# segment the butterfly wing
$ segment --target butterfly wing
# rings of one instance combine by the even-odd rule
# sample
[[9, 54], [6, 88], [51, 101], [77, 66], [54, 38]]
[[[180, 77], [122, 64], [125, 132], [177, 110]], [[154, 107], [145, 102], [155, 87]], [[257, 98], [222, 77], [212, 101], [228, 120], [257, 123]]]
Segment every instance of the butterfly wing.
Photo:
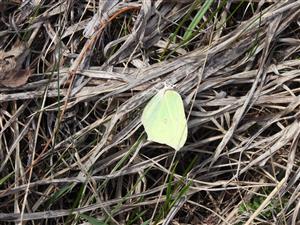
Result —
[[161, 90], [158, 94], [153, 97], [146, 106], [143, 112], [142, 117], [142, 121], [149, 140], [160, 143], [169, 145], [176, 150], [178, 150], [183, 146], [186, 141], [187, 137], [187, 124], [185, 116], [183, 102], [180, 95], [176, 91], [172, 90]]

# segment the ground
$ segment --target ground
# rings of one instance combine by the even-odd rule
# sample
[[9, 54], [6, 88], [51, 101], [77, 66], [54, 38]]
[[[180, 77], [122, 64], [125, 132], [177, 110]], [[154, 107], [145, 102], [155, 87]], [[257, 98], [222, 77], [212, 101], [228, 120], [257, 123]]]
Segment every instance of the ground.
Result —
[[[236, 0], [185, 0], [128, 0], [92, 1], [11, 0], [0, 2], [0, 177], [0, 224], [144, 224], [172, 224], [243, 225], [257, 224], [300, 225], [300, 154], [299, 149], [300, 123], [299, 119], [300, 99], [298, 95], [300, 89], [299, 28], [300, 2], [291, 0], [278, 1]], [[145, 106], [154, 95], [167, 85], [177, 91], [182, 98], [188, 123], [188, 137], [184, 146], [176, 152], [166, 145], [147, 141], [147, 136], [141, 123], [141, 115]]]

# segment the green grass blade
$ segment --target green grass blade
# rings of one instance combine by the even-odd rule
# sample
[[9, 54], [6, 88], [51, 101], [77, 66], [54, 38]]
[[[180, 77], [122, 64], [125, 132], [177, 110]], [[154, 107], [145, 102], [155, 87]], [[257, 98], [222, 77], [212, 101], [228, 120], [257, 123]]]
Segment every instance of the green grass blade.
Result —
[[66, 186], [65, 186], [58, 191], [52, 194], [53, 195], [49, 198], [48, 203], [48, 207], [49, 207], [60, 199], [68, 193], [72, 191], [72, 190], [75, 186], [75, 184], [70, 184]]
[[146, 225], [150, 224], [150, 220], [148, 220], [144, 222], [140, 225]]
[[5, 183], [6, 180], [10, 178], [10, 176], [14, 174], [14, 172], [12, 172], [10, 173], [4, 177], [0, 179], [0, 186], [4, 183]]
[[108, 225], [108, 224], [101, 221], [93, 217], [83, 214], [79, 214], [79, 216], [86, 220], [92, 225]]
[[190, 24], [188, 28], [183, 37], [183, 41], [189, 40], [193, 34], [193, 32], [195, 28], [199, 23], [205, 14], [206, 13], [213, 2], [213, 0], [207, 0], [204, 4], [200, 11], [198, 11], [198, 12]]

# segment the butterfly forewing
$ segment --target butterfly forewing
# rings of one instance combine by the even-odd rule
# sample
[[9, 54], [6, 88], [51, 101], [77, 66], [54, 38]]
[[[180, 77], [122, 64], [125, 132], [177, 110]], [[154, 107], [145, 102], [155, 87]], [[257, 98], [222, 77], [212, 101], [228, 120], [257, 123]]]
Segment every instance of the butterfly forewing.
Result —
[[173, 144], [173, 146], [171, 146], [177, 150], [178, 150], [185, 144], [187, 137], [187, 123], [185, 115], [183, 102], [181, 96], [175, 91], [171, 90], [167, 90], [165, 93], [165, 98], [163, 98], [168, 100], [165, 103], [166, 106], [168, 111], [169, 119], [169, 125], [171, 129], [169, 131], [170, 140]]

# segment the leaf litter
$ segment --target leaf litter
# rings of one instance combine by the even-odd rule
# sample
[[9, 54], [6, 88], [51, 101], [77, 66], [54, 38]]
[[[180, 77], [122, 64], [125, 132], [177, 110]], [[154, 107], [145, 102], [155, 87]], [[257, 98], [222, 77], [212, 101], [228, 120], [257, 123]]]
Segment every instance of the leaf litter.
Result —
[[[112, 0], [95, 2], [51, 1], [16, 1], [0, 3], [2, 16], [0, 38], [0, 161], [0, 220], [4, 223], [23, 221], [51, 224], [79, 223], [83, 219], [77, 215], [83, 213], [106, 223], [119, 224], [142, 224], [147, 221], [151, 224], [299, 224], [300, 155], [299, 150], [299, 65], [299, 21], [300, 1], [215, 1], [192, 33], [191, 39], [182, 40], [195, 12], [201, 9], [201, 1], [162, 0], [158, 1], [139, 0], [133, 1]], [[146, 142], [140, 120], [142, 109], [149, 100], [166, 82], [176, 88], [185, 101], [188, 118], [189, 134], [187, 143], [177, 154], [173, 165], [171, 160], [175, 153], [167, 146]], [[156, 203], [162, 207], [153, 215]], [[259, 204], [255, 209], [250, 207], [254, 203]]]

